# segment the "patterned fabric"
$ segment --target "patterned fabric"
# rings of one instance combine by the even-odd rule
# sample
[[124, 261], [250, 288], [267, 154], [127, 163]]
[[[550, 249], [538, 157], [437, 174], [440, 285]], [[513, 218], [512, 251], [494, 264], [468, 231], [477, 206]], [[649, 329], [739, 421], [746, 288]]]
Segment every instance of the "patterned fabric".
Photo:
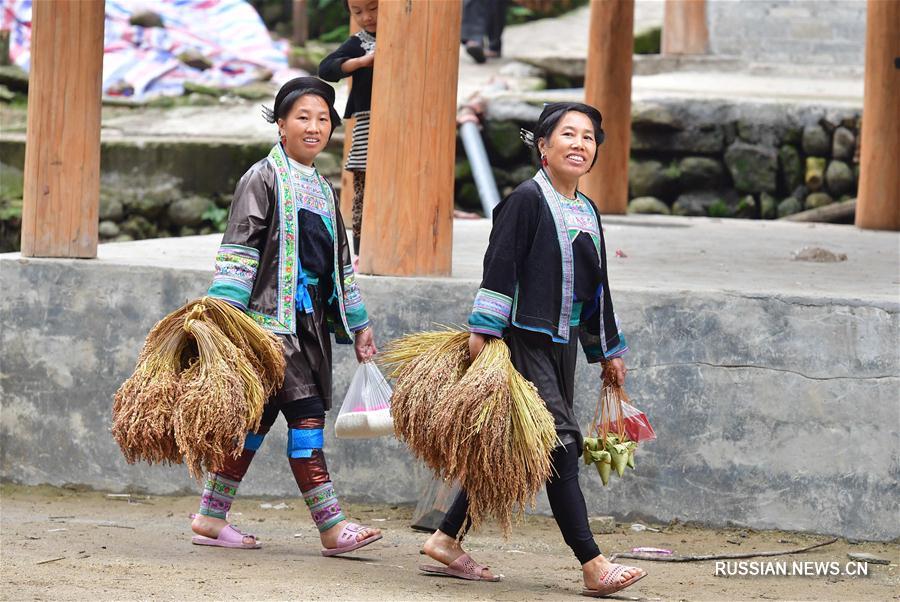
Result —
[[334, 216], [328, 197], [324, 191], [317, 172], [315, 168], [306, 167], [288, 157], [294, 196], [296, 203], [297, 209], [304, 209], [321, 216], [332, 235], [334, 230], [333, 220]]
[[276, 315], [272, 316], [249, 309], [248, 315], [264, 328], [273, 332], [285, 334], [295, 334], [296, 328], [295, 300], [298, 273], [297, 236], [298, 222], [296, 204], [287, 156], [280, 144], [276, 144], [269, 153], [268, 160], [276, 172], [277, 199], [279, 215], [279, 259], [278, 266]]
[[358, 38], [363, 49], [367, 55], [375, 52], [376, 38], [370, 33], [364, 30], [361, 30], [354, 35]]
[[569, 337], [570, 321], [574, 296], [574, 265], [573, 252], [564, 215], [564, 211], [561, 201], [560, 196], [553, 187], [548, 177], [543, 170], [539, 170], [533, 178], [538, 184], [551, 212], [556, 226], [562, 261], [562, 301], [557, 333], [558, 337], [554, 336], [554, 340], [558, 339], [562, 342], [567, 342]]
[[563, 211], [565, 223], [568, 230], [570, 242], [574, 240], [579, 233], [583, 232], [590, 236], [599, 254], [601, 234], [596, 216], [594, 212], [586, 201], [578, 195], [574, 200], [560, 195], [559, 198]]
[[338, 502], [333, 486], [331, 482], [326, 483], [303, 493], [304, 500], [310, 511], [313, 520], [320, 532], [323, 532], [333, 527], [342, 521], [346, 520], [346, 516], [343, 513]]
[[225, 519], [227, 514], [231, 507], [233, 500], [236, 495], [240, 482], [228, 479], [218, 473], [208, 473], [201, 499], [199, 514], [216, 518]]
[[508, 326], [512, 309], [512, 299], [505, 295], [482, 287], [477, 293], [468, 322], [470, 332], [475, 332], [496, 337], [502, 337], [504, 329]]
[[354, 253], [358, 255], [360, 251], [359, 246], [361, 239], [361, 232], [363, 211], [363, 207], [365, 184], [365, 171], [355, 171], [353, 174], [353, 180], [354, 194], [352, 202], [352, 229], [354, 240]]
[[353, 114], [354, 124], [352, 131], [352, 146], [345, 165], [346, 170], [355, 172], [366, 171], [370, 123], [370, 111], [359, 111]]
[[219, 247], [215, 262], [215, 273], [213, 282], [207, 293], [209, 296], [225, 300], [245, 311], [246, 311], [259, 263], [259, 251], [253, 248], [234, 244], [224, 244]]
[[369, 325], [369, 318], [356, 279], [354, 270], [352, 265], [346, 265], [343, 269], [343, 299], [342, 303], [349, 331], [354, 333], [364, 328]]

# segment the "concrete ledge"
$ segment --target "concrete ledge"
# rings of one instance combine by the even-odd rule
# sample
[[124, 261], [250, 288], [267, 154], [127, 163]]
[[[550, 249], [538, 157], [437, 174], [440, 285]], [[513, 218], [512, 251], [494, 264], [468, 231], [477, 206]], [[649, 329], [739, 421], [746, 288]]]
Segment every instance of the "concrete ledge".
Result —
[[[641, 448], [635, 472], [603, 489], [592, 470], [583, 470], [582, 480], [591, 513], [801, 530], [885, 540], [900, 536], [898, 523], [900, 414], [900, 360], [897, 349], [900, 309], [887, 295], [830, 297], [784, 288], [768, 293], [734, 289], [725, 278], [720, 289], [691, 290], [677, 286], [678, 268], [666, 288], [642, 285], [618, 263], [614, 269], [617, 307], [631, 344], [629, 393], [652, 419], [660, 439]], [[0, 255], [0, 478], [26, 484], [80, 484], [108, 490], [137, 489], [159, 494], [193, 490], [197, 487], [181, 468], [127, 466], [109, 432], [112, 393], [130, 372], [147, 331], [162, 315], [204, 292], [209, 280], [216, 236], [193, 239], [194, 261], [186, 259], [183, 240], [102, 245], [100, 261], [26, 260], [14, 255]], [[478, 282], [466, 257], [478, 258], [483, 240], [467, 236], [454, 279], [360, 278], [380, 342], [433, 324], [463, 324]], [[331, 411], [325, 446], [339, 491], [350, 498], [393, 502], [414, 502], [428, 475], [396, 440], [344, 441], [333, 438]], [[283, 455], [285, 428], [279, 421], [249, 473], [243, 491], [257, 495], [294, 496], [296, 491]], [[591, 418], [599, 386], [599, 370], [580, 362], [575, 402], [583, 424]], [[335, 398], [338, 406], [356, 366], [350, 348], [339, 347], [335, 359]], [[625, 226], [607, 229], [613, 245], [638, 244]], [[128, 248], [144, 251], [130, 261], [106, 258]], [[688, 229], [656, 229], [654, 236], [683, 236]], [[745, 274], [747, 280], [761, 277], [758, 271]], [[537, 510], [549, 511], [543, 498]]]

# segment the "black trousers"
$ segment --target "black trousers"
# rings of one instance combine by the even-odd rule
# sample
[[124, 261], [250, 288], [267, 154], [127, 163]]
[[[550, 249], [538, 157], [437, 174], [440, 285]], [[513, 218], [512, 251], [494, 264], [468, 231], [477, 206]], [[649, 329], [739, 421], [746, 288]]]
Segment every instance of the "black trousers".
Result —
[[[555, 472], [546, 483], [546, 489], [552, 512], [566, 543], [570, 547], [581, 564], [588, 562], [601, 554], [590, 530], [585, 500], [578, 481], [578, 474], [580, 459], [576, 442], [555, 448], [552, 454], [552, 461]], [[465, 523], [469, 504], [466, 492], [462, 491], [449, 509], [438, 529], [451, 537], [455, 537], [464, 529], [468, 529], [469, 525]]]
[[492, 50], [500, 53], [502, 32], [505, 26], [508, 0], [464, 0], [463, 10], [461, 36], [463, 43], [474, 40], [480, 44], [484, 44], [484, 38], [488, 38], [488, 47]]

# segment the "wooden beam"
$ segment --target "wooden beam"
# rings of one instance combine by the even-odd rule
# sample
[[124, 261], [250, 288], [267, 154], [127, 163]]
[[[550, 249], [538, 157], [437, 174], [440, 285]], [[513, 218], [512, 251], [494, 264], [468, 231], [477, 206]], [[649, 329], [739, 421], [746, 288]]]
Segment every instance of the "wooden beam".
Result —
[[855, 225], [864, 229], [900, 230], [900, 171], [896, 165], [900, 154], [900, 111], [898, 103], [900, 94], [900, 1], [869, 0], [867, 6], [864, 100], [861, 137], [860, 174]]
[[581, 181], [580, 189], [595, 202], [602, 213], [623, 214], [627, 212], [628, 196], [628, 168], [631, 132], [631, 93], [634, 5], [634, 0], [592, 0], [591, 4], [588, 54], [585, 81], [585, 102], [599, 109], [603, 117], [603, 127], [606, 134], [605, 142], [598, 149], [599, 155], [595, 166]]
[[308, 37], [308, 25], [307, 0], [293, 0], [292, 5], [292, 43], [296, 46], [302, 46], [306, 44]]
[[95, 257], [98, 237], [101, 93], [104, 32], [104, 0], [37, 0], [32, 7], [31, 68], [28, 101], [27, 131], [25, 159], [21, 250], [25, 257]]
[[664, 10], [664, 20], [662, 32], [662, 55], [707, 54], [709, 38], [706, 20], [706, 0], [666, 0]]
[[360, 268], [363, 273], [403, 276], [449, 276], [451, 271], [453, 196], [456, 124], [455, 120], [461, 14], [461, 3], [457, 0], [424, 2], [383, 2], [379, 7], [377, 53], [374, 82]]

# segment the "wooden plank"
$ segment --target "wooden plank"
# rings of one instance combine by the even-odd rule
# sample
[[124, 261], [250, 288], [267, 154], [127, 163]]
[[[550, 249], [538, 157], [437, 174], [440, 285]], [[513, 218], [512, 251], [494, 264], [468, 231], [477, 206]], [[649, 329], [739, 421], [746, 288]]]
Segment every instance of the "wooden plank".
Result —
[[860, 173], [857, 208], [855, 222], [858, 227], [867, 229], [900, 230], [900, 170], [897, 166], [900, 151], [900, 66], [900, 1], [869, 0], [867, 6], [866, 58], [863, 113], [860, 146]]
[[664, 20], [662, 32], [662, 55], [706, 54], [708, 50], [708, 30], [706, 20], [706, 0], [666, 0], [664, 11]]
[[379, 9], [378, 45], [373, 96], [360, 269], [365, 273], [402, 276], [447, 276], [451, 270], [453, 167], [455, 151], [455, 107], [461, 3], [457, 0], [438, 0], [431, 2], [384, 2]]
[[844, 222], [848, 223], [854, 216], [856, 209], [857, 199], [851, 199], [844, 201], [800, 212], [780, 218], [781, 221], [812, 222], [824, 222], [829, 223], [840, 222]]
[[24, 178], [21, 254], [34, 257], [95, 257], [98, 237], [100, 152], [100, 122], [104, 19], [104, 0], [86, 0], [72, 2], [57, 0], [37, 0], [32, 7], [32, 58], [30, 79]]
[[628, 167], [631, 132], [631, 94], [634, 0], [591, 0], [589, 43], [585, 82], [585, 102], [599, 109], [603, 117], [603, 127], [606, 134], [605, 143], [598, 148], [599, 154], [596, 165], [581, 181], [579, 188], [595, 202], [602, 213], [623, 214], [627, 212], [628, 196]]
[[306, 44], [308, 37], [308, 25], [307, 0], [293, 0], [292, 5], [292, 43], [297, 46], [302, 46]]

